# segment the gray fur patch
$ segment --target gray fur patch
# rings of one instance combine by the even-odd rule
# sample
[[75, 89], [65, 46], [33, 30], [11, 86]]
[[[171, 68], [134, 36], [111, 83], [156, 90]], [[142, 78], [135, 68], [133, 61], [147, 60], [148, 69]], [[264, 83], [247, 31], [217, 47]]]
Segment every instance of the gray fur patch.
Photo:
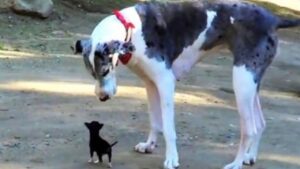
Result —
[[[278, 21], [277, 17], [265, 9], [256, 5], [248, 3], [240, 3], [225, 2], [217, 4], [210, 4], [206, 7], [217, 12], [217, 16], [213, 21], [212, 26], [208, 29], [205, 42], [201, 49], [208, 50], [220, 44], [227, 44], [234, 56], [234, 66], [245, 65], [247, 69], [253, 73], [255, 82], [259, 84], [265, 71], [272, 61], [276, 53], [278, 41], [276, 31]], [[233, 23], [229, 22], [231, 17], [233, 19]]]
[[139, 15], [142, 21], [142, 27], [143, 35], [147, 45], [146, 54], [149, 58], [154, 58], [159, 61], [163, 61], [166, 63], [166, 67], [170, 68], [173, 62], [179, 55], [185, 47], [192, 45], [194, 41], [198, 38], [198, 36], [206, 27], [207, 18], [206, 11], [200, 2], [167, 3], [150, 2], [146, 2], [137, 5], [136, 8]]
[[81, 47], [81, 53], [82, 51], [83, 58], [86, 68], [91, 75], [95, 78], [95, 74], [92, 66], [89, 60], [89, 56], [91, 52], [92, 47], [92, 43], [91, 39], [87, 39], [78, 41], [80, 43], [76, 43]]
[[261, 7], [252, 4], [244, 3], [241, 4], [231, 5], [228, 7], [230, 15], [235, 19], [234, 23], [232, 25], [228, 30], [228, 43], [231, 50], [234, 55], [234, 65], [246, 65], [246, 68], [251, 71], [254, 75], [254, 81], [259, 84], [261, 80], [264, 73], [267, 68], [271, 63], [276, 53], [277, 45], [278, 41], [276, 32], [276, 28], [278, 23], [277, 17], [265, 9]]

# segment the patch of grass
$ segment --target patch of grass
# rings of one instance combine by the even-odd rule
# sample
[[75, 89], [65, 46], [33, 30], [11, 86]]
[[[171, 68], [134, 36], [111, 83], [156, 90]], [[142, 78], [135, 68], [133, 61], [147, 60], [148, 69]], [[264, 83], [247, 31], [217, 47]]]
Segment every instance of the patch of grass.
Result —
[[4, 44], [0, 43], [0, 50], [5, 50]]
[[298, 11], [293, 10], [285, 7], [279, 6], [275, 4], [268, 2], [259, 1], [255, 0], [248, 0], [246, 1], [251, 2], [261, 6], [271, 11], [277, 15], [282, 17], [289, 18], [300, 18], [300, 12]]

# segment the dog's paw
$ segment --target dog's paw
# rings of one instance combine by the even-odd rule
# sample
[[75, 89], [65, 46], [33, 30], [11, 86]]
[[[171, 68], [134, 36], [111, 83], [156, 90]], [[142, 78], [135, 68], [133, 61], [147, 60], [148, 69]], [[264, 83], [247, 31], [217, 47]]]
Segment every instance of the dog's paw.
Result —
[[225, 166], [223, 169], [242, 169], [242, 163], [240, 162], [235, 162], [235, 161]]
[[96, 163], [95, 164], [99, 163], [99, 160], [96, 160], [92, 162]]
[[111, 168], [112, 168], [112, 163], [108, 163], [108, 167]]
[[152, 142], [153, 143], [146, 143], [140, 142], [142, 143], [137, 144], [134, 148], [136, 152], [143, 153], [152, 153], [154, 150], [156, 146], [156, 144]]
[[178, 157], [174, 156], [171, 156], [167, 157], [167, 158], [164, 163], [164, 169], [175, 169], [179, 167]]
[[88, 163], [92, 163], [93, 161], [93, 159], [91, 157], [88, 161]]
[[245, 156], [243, 163], [245, 165], [253, 166], [255, 164], [256, 160], [256, 155], [251, 154], [247, 153]]

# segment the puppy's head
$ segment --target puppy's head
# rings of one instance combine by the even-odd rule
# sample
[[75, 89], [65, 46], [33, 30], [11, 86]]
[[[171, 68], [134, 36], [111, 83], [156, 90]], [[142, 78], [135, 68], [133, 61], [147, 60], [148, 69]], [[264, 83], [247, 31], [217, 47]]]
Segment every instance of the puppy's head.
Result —
[[86, 127], [87, 127], [91, 134], [97, 133], [97, 135], [102, 128], [104, 124], [100, 123], [97, 121], [93, 121], [91, 122], [86, 122], [84, 123]]

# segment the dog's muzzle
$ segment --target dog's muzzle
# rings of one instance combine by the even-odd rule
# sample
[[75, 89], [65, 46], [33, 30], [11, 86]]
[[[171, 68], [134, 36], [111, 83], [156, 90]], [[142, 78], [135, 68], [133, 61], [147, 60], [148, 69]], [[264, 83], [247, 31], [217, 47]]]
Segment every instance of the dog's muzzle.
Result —
[[103, 95], [99, 97], [99, 100], [102, 102], [104, 102], [110, 99], [109, 95]]

